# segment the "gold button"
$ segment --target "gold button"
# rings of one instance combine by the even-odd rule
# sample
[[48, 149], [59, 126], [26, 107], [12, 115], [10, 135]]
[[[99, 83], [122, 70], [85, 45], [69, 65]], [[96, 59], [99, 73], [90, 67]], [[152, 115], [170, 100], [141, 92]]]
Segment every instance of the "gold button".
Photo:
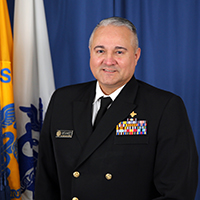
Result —
[[111, 180], [112, 178], [112, 174], [108, 173], [105, 175], [105, 177], [107, 180]]
[[72, 200], [80, 200], [76, 197], [73, 197]]
[[77, 178], [81, 175], [80, 174], [78, 171], [75, 171], [73, 174], [74, 177]]

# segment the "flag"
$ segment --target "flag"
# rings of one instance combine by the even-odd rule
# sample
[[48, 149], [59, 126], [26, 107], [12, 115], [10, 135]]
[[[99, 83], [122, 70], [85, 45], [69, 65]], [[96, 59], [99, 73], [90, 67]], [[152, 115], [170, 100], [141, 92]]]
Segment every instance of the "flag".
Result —
[[4, 200], [15, 200], [20, 199], [20, 186], [19, 167], [18, 162], [17, 139], [17, 135], [15, 117], [13, 92], [12, 61], [13, 42], [10, 21], [7, 4], [7, 0], [0, 0], [0, 199]]
[[50, 97], [55, 89], [50, 51], [48, 37], [44, 8], [43, 0], [15, 0], [14, 23], [14, 75], [13, 73], [15, 106], [18, 136], [18, 142], [19, 162], [21, 186], [22, 198], [24, 200], [30, 200], [34, 199], [34, 189], [38, 150], [39, 138], [43, 120]]

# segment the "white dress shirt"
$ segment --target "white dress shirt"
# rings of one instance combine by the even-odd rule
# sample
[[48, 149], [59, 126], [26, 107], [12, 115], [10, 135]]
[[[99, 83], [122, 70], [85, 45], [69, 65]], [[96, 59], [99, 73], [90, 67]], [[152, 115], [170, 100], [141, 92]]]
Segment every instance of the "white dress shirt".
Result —
[[[122, 86], [115, 91], [109, 95], [105, 95], [101, 89], [99, 85], [99, 83], [97, 80], [96, 89], [96, 93], [93, 104], [92, 120], [92, 125], [93, 125], [97, 114], [100, 108], [100, 102], [101, 102], [100, 98], [103, 97], [109, 97], [113, 100], [111, 101], [114, 101], [125, 85]], [[110, 108], [110, 105], [109, 106]]]

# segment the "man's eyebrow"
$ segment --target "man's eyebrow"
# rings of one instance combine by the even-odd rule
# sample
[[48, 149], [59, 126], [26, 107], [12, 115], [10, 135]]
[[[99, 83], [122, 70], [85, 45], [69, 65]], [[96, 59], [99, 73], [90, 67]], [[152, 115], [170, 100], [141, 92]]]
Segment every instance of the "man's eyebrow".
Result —
[[127, 51], [127, 48], [120, 46], [116, 46], [115, 49], [122, 49]]
[[105, 47], [101, 45], [97, 45], [99, 46], [95, 46], [94, 49], [94, 50], [98, 48], [103, 48], [104, 50]]
[[[98, 45], [94, 47], [94, 50], [98, 48], [104, 49], [106, 48], [102, 45]], [[116, 46], [115, 49], [122, 49], [127, 51], [127, 48], [120, 46]]]

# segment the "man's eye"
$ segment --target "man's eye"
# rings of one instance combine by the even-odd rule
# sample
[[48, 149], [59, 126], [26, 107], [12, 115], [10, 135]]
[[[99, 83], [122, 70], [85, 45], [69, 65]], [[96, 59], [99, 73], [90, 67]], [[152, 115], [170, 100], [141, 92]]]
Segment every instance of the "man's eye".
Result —
[[101, 50], [97, 50], [97, 53], [101, 54], [102, 53], [105, 51]]
[[120, 51], [115, 52], [118, 54], [124, 54], [122, 53], [124, 52]]

